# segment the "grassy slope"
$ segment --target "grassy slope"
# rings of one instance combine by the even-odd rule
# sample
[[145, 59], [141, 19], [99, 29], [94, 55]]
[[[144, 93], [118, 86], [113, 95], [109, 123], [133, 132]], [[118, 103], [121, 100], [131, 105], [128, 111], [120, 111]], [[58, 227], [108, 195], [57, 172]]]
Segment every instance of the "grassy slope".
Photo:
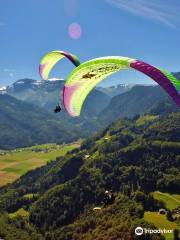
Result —
[[153, 122], [154, 120], [158, 119], [158, 116], [150, 115], [146, 115], [139, 117], [136, 122], [137, 126], [140, 126], [145, 124], [149, 122]]
[[180, 195], [176, 194], [160, 193], [162, 192], [157, 191], [153, 193], [153, 197], [158, 200], [160, 200], [164, 202], [167, 208], [171, 210], [177, 208], [179, 205], [180, 207]]
[[[179, 226], [174, 222], [172, 222], [168, 221], [165, 215], [160, 215], [159, 213], [155, 212], [145, 212], [144, 217], [145, 220], [150, 223], [154, 224], [157, 228], [158, 229], [165, 229], [169, 230], [174, 229], [179, 229]], [[167, 233], [169, 234], [163, 234], [166, 240], [172, 240], [173, 238], [173, 234], [171, 233]]]
[[[172, 222], [168, 221], [166, 216], [164, 215], [162, 215], [157, 212], [145, 212], [144, 217], [144, 218], [147, 222], [152, 223], [158, 228], [163, 229], [179, 229], [179, 226], [174, 222]], [[153, 197], [158, 200], [164, 202], [166, 207], [171, 210], [177, 208], [179, 205], [180, 207], [180, 195], [176, 194], [163, 193], [158, 191], [154, 191], [156, 192], [153, 192]], [[173, 239], [173, 234], [164, 234], [164, 236], [166, 239], [167, 240]]]
[[9, 217], [12, 218], [16, 218], [17, 216], [21, 216], [25, 218], [28, 218], [29, 216], [29, 215], [28, 211], [27, 211], [22, 208], [19, 209], [19, 210], [13, 213], [9, 214]]
[[[65, 155], [68, 151], [80, 146], [78, 142], [74, 143], [65, 145], [60, 145], [58, 146], [54, 144], [49, 144], [31, 147], [29, 148], [19, 149], [15, 151], [9, 151], [4, 155], [0, 155], [0, 186], [2, 186], [8, 183], [12, 182], [16, 179], [30, 170], [41, 166], [47, 163], [48, 161], [57, 159], [56, 158], [56, 157]], [[47, 149], [49, 151], [47, 152], [36, 152], [32, 150], [37, 149], [42, 149], [42, 151]]]

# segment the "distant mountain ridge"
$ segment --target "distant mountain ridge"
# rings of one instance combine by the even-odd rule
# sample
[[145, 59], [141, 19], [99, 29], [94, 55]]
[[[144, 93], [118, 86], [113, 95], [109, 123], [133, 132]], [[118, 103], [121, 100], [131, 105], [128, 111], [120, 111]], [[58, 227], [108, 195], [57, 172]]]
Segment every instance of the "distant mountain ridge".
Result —
[[180, 72], [174, 72], [173, 74], [180, 82]]
[[84, 105], [81, 116], [77, 118], [73, 118], [68, 115], [64, 109], [57, 115], [52, 112], [57, 102], [57, 97], [64, 84], [62, 80], [41, 82], [30, 79], [20, 80], [13, 84], [13, 86], [7, 88], [7, 92], [13, 96], [10, 96], [6, 93], [0, 95], [0, 148], [13, 148], [33, 145], [37, 143], [59, 142], [58, 143], [73, 141], [83, 136], [83, 138], [95, 133], [98, 129], [108, 127], [106, 126], [120, 118], [127, 117], [132, 118], [138, 114], [142, 114], [146, 113], [157, 114], [159, 113], [164, 114], [179, 111], [174, 102], [169, 98], [164, 90], [157, 86], [135, 86], [128, 91], [111, 98], [107, 95], [96, 89], [89, 95]]
[[[23, 78], [25, 79], [20, 79], [13, 83], [12, 85], [8, 86], [1, 86], [0, 89], [0, 94], [4, 93], [5, 92], [8, 94], [12, 94], [16, 91], [20, 91], [31, 88], [33, 89], [37, 89], [41, 88], [51, 90], [56, 90], [56, 88], [62, 88], [65, 82], [65, 80], [63, 79], [50, 79], [45, 81], [32, 79], [30, 78]], [[111, 97], [113, 97], [122, 93], [129, 90], [137, 84], [118, 84], [117, 86], [103, 87], [97, 87], [97, 91], [98, 90], [104, 93], [105, 93]], [[180, 80], [180, 72], [173, 72], [172, 74], [178, 79]]]
[[[18, 99], [32, 103], [38, 106], [43, 107], [52, 112], [52, 110], [59, 101], [63, 102], [62, 101], [62, 94], [63, 88], [65, 81], [64, 79], [52, 79], [44, 81], [40, 80], [28, 79], [20, 79], [10, 86], [0, 88], [0, 94], [7, 94], [12, 96]], [[105, 112], [109, 108], [115, 108], [111, 104], [109, 105], [110, 101], [113, 102], [113, 98], [117, 96], [125, 93], [129, 91], [135, 87], [150, 87], [152, 86], [138, 85], [120, 84], [116, 86], [106, 87], [98, 87], [91, 92], [87, 98], [83, 107], [82, 111], [82, 115], [88, 117], [96, 116], [102, 112], [105, 108]], [[175, 72], [177, 73], [173, 73], [176, 78], [180, 79], [180, 72]], [[119, 112], [119, 110], [116, 111]]]
[[[20, 79], [10, 86], [3, 90], [3, 92], [0, 91], [0, 93], [7, 94], [12, 96], [20, 100], [26, 101], [34, 104], [38, 106], [43, 107], [52, 112], [57, 103], [60, 102], [63, 106], [62, 101], [62, 93], [65, 81], [63, 79], [59, 80], [53, 80], [39, 81], [32, 79]], [[96, 89], [94, 89], [88, 96], [83, 109], [82, 113], [86, 116], [92, 116], [96, 115], [105, 107], [109, 104], [110, 98], [108, 95]]]
[[158, 102], [162, 102], [162, 108], [167, 102], [169, 103], [171, 107], [171, 111], [178, 110], [178, 108], [171, 98], [167, 95], [165, 91], [158, 86], [135, 86], [129, 91], [114, 97], [109, 104], [101, 113], [99, 116], [100, 121], [104, 124], [108, 124], [120, 118], [125, 117], [129, 117], [131, 118], [138, 114], [141, 114], [146, 113], [150, 111], [155, 107]]
[[98, 90], [106, 94], [111, 97], [111, 98], [115, 96], [123, 93], [130, 90], [134, 85], [130, 84], [124, 85], [126, 84], [118, 84], [117, 86], [103, 87], [97, 87]]
[[19, 80], [12, 84], [14, 85], [8, 87], [7, 90], [8, 93], [19, 91], [22, 91], [26, 89], [26, 90], [30, 88], [35, 89], [40, 89], [38, 88], [46, 89], [50, 91], [56, 90], [58, 88], [62, 88], [65, 82], [64, 79], [58, 80], [46, 80], [46, 81], [30, 79], [21, 79]]

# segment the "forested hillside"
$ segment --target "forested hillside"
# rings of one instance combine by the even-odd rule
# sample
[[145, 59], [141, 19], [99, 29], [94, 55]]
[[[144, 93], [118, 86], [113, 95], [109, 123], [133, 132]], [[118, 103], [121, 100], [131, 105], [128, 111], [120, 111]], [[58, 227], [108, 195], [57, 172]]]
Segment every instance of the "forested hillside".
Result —
[[[164, 207], [163, 203], [156, 200], [149, 194], [154, 191], [159, 191], [173, 193], [177, 193], [180, 188], [179, 162], [180, 150], [180, 112], [175, 113], [156, 115], [147, 115], [137, 116], [132, 119], [122, 119], [112, 124], [107, 128], [84, 142], [79, 150], [75, 150], [43, 167], [30, 172], [14, 183], [1, 189], [0, 196], [0, 210], [10, 213], [15, 213], [23, 208], [27, 213], [28, 218], [20, 217], [24, 221], [23, 226], [33, 229], [27, 231], [31, 237], [32, 232], [35, 239], [49, 239], [66, 240], [94, 239], [101, 240], [122, 239], [126, 240], [131, 239], [135, 239], [134, 230], [135, 226], [149, 226], [143, 217], [145, 211], [157, 211], [160, 207]], [[92, 211], [93, 206], [101, 205], [103, 194], [106, 189], [112, 189], [116, 195], [116, 199], [115, 203], [99, 212]], [[153, 235], [149, 235], [147, 239], [163, 239], [163, 237], [157, 235], [153, 238]], [[9, 225], [0, 230], [0, 234], [4, 234], [6, 227], [10, 227], [15, 222], [9, 223]], [[35, 227], [41, 236], [36, 234]], [[16, 221], [20, 221], [17, 214]], [[8, 239], [16, 239], [12, 237]]]
[[[11, 86], [7, 87], [6, 92], [10, 95], [20, 100], [22, 100], [33, 104], [42, 107], [51, 112], [53, 112], [54, 107], [56, 106], [59, 101], [63, 106], [62, 99], [62, 93], [65, 81], [63, 80], [58, 80], [54, 81], [50, 80], [44, 81], [39, 81], [31, 79], [21, 79], [17, 81]], [[97, 90], [99, 89], [94, 89], [88, 97], [83, 109], [82, 115], [88, 117], [96, 116], [99, 113], [107, 106], [110, 100], [110, 98], [107, 94], [102, 91]], [[64, 115], [63, 118], [64, 120]]]
[[174, 102], [167, 95], [164, 90], [163, 90], [158, 86], [135, 86], [129, 91], [119, 95], [112, 98], [110, 104], [103, 110], [99, 116], [100, 121], [104, 124], [108, 124], [122, 117], [132, 117], [136, 115], [137, 114], [147, 113], [153, 109], [154, 110], [159, 104], [161, 105], [158, 110], [162, 112], [164, 106], [166, 109], [169, 104], [170, 111], [175, 111], [178, 109]]
[[[19, 147], [30, 146], [37, 144], [48, 143], [56, 142], [57, 143], [69, 142], [81, 137], [85, 137], [92, 133], [95, 129], [91, 127], [91, 122], [84, 130], [83, 125], [84, 124], [83, 119], [81, 123], [76, 122], [72, 123], [67, 121], [65, 124], [60, 115], [59, 117], [53, 113], [52, 114], [39, 107], [23, 101], [18, 100], [10, 96], [6, 95], [0, 95], [0, 149], [10, 149]], [[81, 131], [83, 127], [84, 131]]]

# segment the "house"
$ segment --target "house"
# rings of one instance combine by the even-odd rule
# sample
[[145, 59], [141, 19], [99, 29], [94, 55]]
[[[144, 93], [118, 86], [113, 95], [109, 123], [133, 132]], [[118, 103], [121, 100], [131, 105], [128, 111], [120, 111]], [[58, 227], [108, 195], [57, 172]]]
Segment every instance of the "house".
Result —
[[167, 212], [165, 209], [159, 209], [159, 214], [165, 215]]

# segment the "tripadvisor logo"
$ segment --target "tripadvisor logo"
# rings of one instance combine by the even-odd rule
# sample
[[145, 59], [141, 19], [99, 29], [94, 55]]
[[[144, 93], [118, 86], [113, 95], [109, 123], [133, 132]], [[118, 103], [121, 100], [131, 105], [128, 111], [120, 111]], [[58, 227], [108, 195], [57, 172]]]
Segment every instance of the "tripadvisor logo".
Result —
[[137, 227], [135, 230], [135, 234], [141, 236], [139, 235], [146, 234], [159, 234], [157, 233], [164, 234], [168, 234], [173, 233], [173, 230], [171, 229], [148, 229], [144, 228], [144, 229], [141, 227]]
[[143, 233], [144, 232], [142, 227], [137, 227], [135, 230], [135, 234], [138, 235], [142, 235]]

